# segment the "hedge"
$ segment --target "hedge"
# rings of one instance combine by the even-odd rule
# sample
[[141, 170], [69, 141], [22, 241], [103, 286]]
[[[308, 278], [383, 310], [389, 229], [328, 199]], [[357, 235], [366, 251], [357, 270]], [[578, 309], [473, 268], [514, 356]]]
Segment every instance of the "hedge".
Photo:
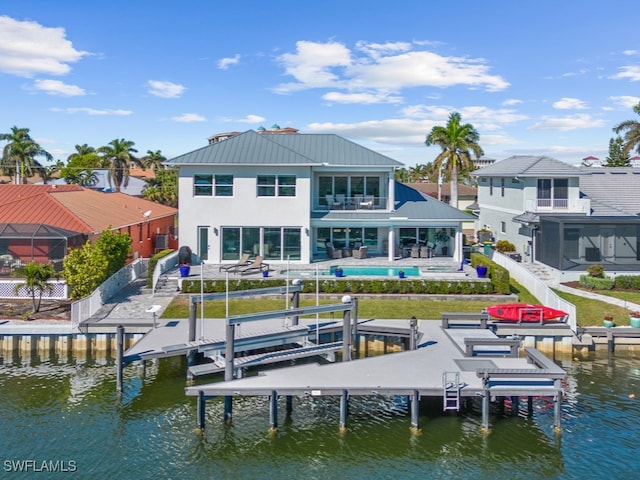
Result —
[[[325, 293], [400, 294], [490, 294], [495, 293], [493, 283], [487, 282], [411, 279], [388, 279], [384, 280], [339, 278], [319, 281], [319, 291]], [[286, 279], [229, 279], [229, 291], [247, 290], [285, 285]], [[221, 293], [226, 291], [226, 280], [204, 280], [204, 293]], [[197, 294], [201, 292], [199, 279], [182, 280], [182, 293]], [[303, 293], [314, 293], [316, 289], [316, 281], [303, 282]]]
[[594, 277], [590, 275], [580, 275], [579, 280], [580, 285], [587, 288], [602, 290], [611, 290], [614, 286], [614, 280], [609, 277], [602, 278], [598, 277]]
[[621, 289], [625, 289], [640, 290], [640, 276], [621, 275], [616, 277], [615, 282], [615, 287]]
[[155, 269], [157, 262], [162, 258], [174, 252], [176, 250], [169, 249], [165, 249], [155, 254], [149, 259], [148, 266], [147, 284], [147, 288], [151, 288], [153, 283], [153, 273]]
[[511, 293], [510, 284], [510, 275], [508, 270], [493, 261], [484, 255], [477, 253], [471, 253], [470, 259], [471, 264], [474, 268], [479, 265], [484, 265], [488, 267], [488, 275], [491, 280], [491, 284], [493, 285], [494, 293], [507, 294]]

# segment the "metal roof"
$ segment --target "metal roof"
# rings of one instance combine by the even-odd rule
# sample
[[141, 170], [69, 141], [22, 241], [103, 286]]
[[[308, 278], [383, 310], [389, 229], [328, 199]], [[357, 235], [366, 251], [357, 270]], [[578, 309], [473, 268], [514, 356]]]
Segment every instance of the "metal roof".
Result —
[[478, 177], [516, 177], [562, 178], [571, 177], [577, 177], [584, 174], [580, 169], [564, 162], [545, 156], [513, 156], [494, 164], [477, 170], [472, 172], [472, 175]]
[[45, 224], [32, 224], [10, 223], [8, 224], [0, 224], [0, 238], [15, 238], [20, 239], [31, 238], [47, 239], [70, 238], [80, 235], [80, 233], [50, 226]]
[[300, 134], [264, 135], [251, 130], [241, 134], [176, 157], [164, 163], [171, 165], [280, 165], [303, 166], [369, 166], [394, 167], [403, 166], [401, 163], [367, 148], [333, 134]]

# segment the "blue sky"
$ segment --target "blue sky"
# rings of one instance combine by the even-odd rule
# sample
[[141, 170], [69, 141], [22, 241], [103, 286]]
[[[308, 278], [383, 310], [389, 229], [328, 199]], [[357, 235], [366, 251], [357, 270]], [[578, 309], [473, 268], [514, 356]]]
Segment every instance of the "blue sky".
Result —
[[637, 27], [640, 5], [637, 0], [604, 1], [540, 0], [533, 2], [459, 0], [455, 2], [354, 0], [309, 2], [114, 0], [106, 1], [22, 0], [0, 4], [0, 132], [9, 132], [12, 126], [30, 128], [32, 136], [57, 159], [66, 160], [76, 144], [105, 145], [116, 137], [134, 141], [139, 152], [161, 150], [168, 158], [202, 147], [212, 134], [278, 125], [298, 128], [303, 133], [336, 133], [411, 166], [432, 161], [439, 150], [424, 147], [425, 136], [434, 125], [444, 125], [450, 112], [457, 111], [477, 128], [486, 156], [500, 160], [515, 154], [548, 155], [574, 164], [590, 154], [605, 159], [614, 124], [636, 117], [631, 108], [640, 101], [640, 43]]

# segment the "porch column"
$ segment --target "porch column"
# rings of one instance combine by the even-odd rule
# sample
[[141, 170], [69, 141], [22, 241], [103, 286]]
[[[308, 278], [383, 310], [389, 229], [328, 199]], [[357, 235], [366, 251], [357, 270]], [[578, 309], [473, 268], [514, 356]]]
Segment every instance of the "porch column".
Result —
[[388, 189], [387, 208], [391, 211], [395, 211], [395, 179], [393, 173], [389, 178]]
[[459, 263], [457, 262], [462, 262], [463, 256], [463, 235], [462, 231], [456, 231], [454, 239], [454, 245], [453, 258], [454, 262]]
[[395, 229], [394, 225], [389, 227], [388, 236], [388, 259], [390, 262], [395, 260]]

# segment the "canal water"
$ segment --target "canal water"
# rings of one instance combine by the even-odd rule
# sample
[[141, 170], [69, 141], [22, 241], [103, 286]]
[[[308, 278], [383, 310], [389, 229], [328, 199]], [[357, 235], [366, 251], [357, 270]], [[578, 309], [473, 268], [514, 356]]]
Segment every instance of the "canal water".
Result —
[[115, 392], [115, 370], [106, 360], [54, 364], [32, 360], [0, 365], [0, 478], [76, 478], [189, 479], [426, 479], [622, 479], [637, 478], [640, 470], [640, 359], [630, 354], [609, 354], [604, 352], [577, 359], [556, 360], [568, 373], [562, 412], [562, 432], [558, 435], [552, 430], [553, 408], [548, 400], [535, 400], [533, 416], [492, 413], [490, 434], [482, 433], [479, 412], [444, 415], [424, 404], [421, 413], [422, 434], [414, 437], [409, 430], [410, 420], [402, 398], [351, 399], [348, 433], [338, 432], [339, 407], [337, 399], [295, 399], [292, 416], [285, 419], [283, 405], [278, 433], [269, 434], [267, 399], [235, 400], [233, 425], [222, 424], [222, 403], [214, 400], [207, 402], [207, 428], [203, 435], [196, 431], [196, 399], [184, 396], [185, 366], [181, 360], [165, 359], [147, 368], [144, 377], [136, 366], [125, 369], [124, 395], [119, 399]]

